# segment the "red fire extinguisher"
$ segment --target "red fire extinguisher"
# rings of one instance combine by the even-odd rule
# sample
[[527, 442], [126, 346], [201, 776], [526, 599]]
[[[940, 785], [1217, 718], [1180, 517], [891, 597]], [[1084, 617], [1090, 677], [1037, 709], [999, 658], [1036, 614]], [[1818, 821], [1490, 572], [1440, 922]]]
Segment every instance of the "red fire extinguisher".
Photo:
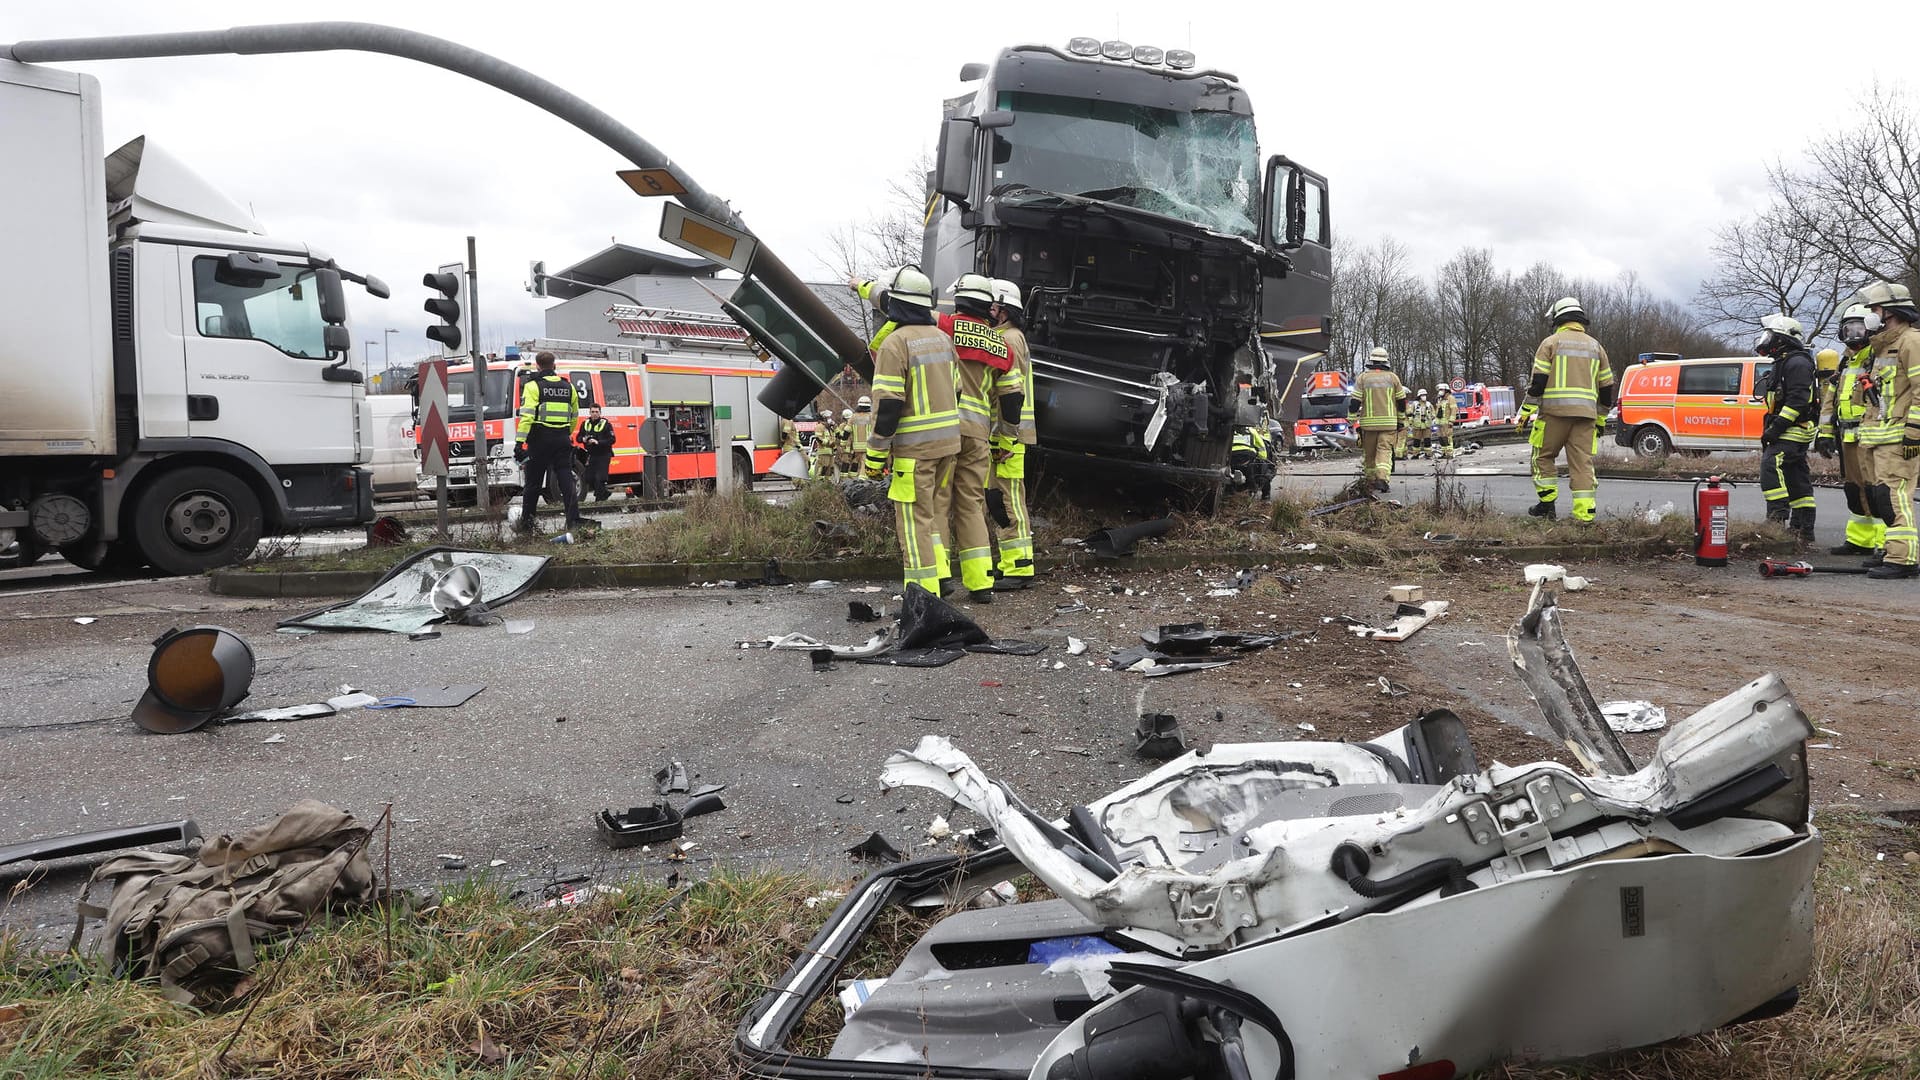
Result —
[[1721, 477], [1711, 476], [1696, 483], [1694, 490], [1696, 548], [1695, 564], [1703, 566], [1728, 566], [1728, 521], [1731, 483], [1723, 487]]

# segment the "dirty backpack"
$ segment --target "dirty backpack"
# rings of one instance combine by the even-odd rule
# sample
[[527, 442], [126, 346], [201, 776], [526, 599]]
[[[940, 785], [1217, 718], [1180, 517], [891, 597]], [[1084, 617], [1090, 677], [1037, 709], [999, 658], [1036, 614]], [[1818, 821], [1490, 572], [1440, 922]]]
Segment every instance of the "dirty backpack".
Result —
[[[293, 932], [310, 915], [369, 902], [374, 896], [373, 874], [365, 851], [369, 832], [345, 812], [315, 800], [302, 800], [273, 820], [234, 836], [222, 835], [204, 844], [195, 856], [141, 850], [111, 859], [94, 870], [81, 894], [73, 943], [77, 948], [88, 917], [105, 919], [101, 965], [110, 975], [158, 978], [162, 993], [172, 1001], [206, 1008], [226, 1004], [238, 982], [255, 967], [257, 946]], [[93, 885], [103, 879], [118, 882], [105, 909], [89, 902]]]

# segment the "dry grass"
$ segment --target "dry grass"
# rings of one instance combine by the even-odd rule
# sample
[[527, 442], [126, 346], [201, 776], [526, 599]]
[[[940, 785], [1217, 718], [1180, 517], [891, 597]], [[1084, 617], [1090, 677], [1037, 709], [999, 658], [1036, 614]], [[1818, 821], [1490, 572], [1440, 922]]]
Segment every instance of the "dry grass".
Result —
[[[239, 1021], [239, 1013], [202, 1014], [167, 1004], [150, 985], [102, 978], [69, 958], [27, 952], [0, 930], [0, 1076], [25, 1078], [354, 1077], [617, 1077], [701, 1080], [735, 1075], [728, 1053], [739, 1018], [823, 922], [833, 905], [803, 902], [832, 883], [778, 871], [714, 876], [682, 893], [659, 883], [630, 883], [624, 896], [558, 912], [532, 912], [485, 882], [472, 883], [395, 929], [392, 963], [385, 958], [378, 914], [346, 918], [314, 931], [287, 961], [223, 1065], [214, 1056]], [[1828, 845], [1817, 878], [1816, 965], [1798, 1008], [1782, 1017], [1565, 1067], [1495, 1067], [1482, 1080], [1703, 1080], [1740, 1077], [1909, 1077], [1920, 1075], [1920, 870], [1898, 861], [1915, 843], [1915, 831], [1863, 815], [1822, 817]], [[845, 975], [884, 972], [926, 923], [924, 915], [890, 911]], [[837, 1029], [838, 1006], [829, 1000], [808, 1014], [796, 1048], [820, 1052]], [[583, 1071], [597, 1038], [601, 1046], [591, 1073]]]

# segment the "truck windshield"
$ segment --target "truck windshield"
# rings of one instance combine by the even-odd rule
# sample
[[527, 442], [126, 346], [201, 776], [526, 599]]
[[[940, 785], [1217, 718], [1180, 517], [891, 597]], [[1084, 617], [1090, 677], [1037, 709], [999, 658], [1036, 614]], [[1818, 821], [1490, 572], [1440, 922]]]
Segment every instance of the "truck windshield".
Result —
[[1306, 396], [1302, 400], [1300, 417], [1305, 419], [1343, 418], [1347, 416], [1349, 407], [1348, 395], [1342, 394], [1337, 396]]
[[[450, 373], [448, 380], [449, 409], [450, 419], [469, 421], [473, 420], [476, 401], [474, 372]], [[512, 370], [496, 368], [487, 371], [488, 403], [487, 418], [498, 418], [510, 415], [513, 411], [512, 390]]]
[[233, 278], [221, 259], [202, 255], [193, 260], [194, 293], [198, 331], [203, 337], [259, 340], [295, 357], [328, 359], [314, 271], [304, 267], [284, 266], [272, 275]]
[[1236, 236], [1258, 238], [1258, 152], [1253, 117], [1220, 111], [1192, 112], [1046, 94], [1007, 91], [998, 94], [998, 107], [1019, 114], [1014, 126], [995, 130], [992, 188], [1019, 184], [1047, 193], [1081, 196], [1139, 208]]

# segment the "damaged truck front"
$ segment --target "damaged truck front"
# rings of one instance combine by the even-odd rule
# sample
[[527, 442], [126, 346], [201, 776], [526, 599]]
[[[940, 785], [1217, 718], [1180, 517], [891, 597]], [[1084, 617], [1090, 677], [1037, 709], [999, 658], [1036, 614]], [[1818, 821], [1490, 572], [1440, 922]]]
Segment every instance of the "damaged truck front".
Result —
[[[1811, 825], [1805, 743], [1813, 728], [1778, 678], [1763, 676], [1676, 724], [1640, 766], [1588, 715], [1591, 699], [1562, 637], [1550, 595], [1536, 601], [1509, 639], [1516, 667], [1579, 768], [1551, 762], [1479, 765], [1460, 719], [1438, 709], [1368, 743], [1299, 742], [1219, 745], [1178, 758], [1108, 795], [1049, 820], [939, 735], [888, 759], [882, 785], [921, 787], [982, 817], [999, 841], [983, 853], [922, 858], [880, 871], [858, 887], [741, 1027], [735, 1053], [749, 1076], [795, 1078], [992, 1078], [1042, 1080], [1454, 1079], [1497, 1060], [1561, 1060], [1651, 1044], [1790, 1009], [1812, 962], [1812, 880], [1821, 840]], [[867, 933], [887, 905], [928, 906], [937, 915], [899, 960], [877, 961]], [[846, 1017], [822, 1056], [789, 1044], [802, 1016], [847, 976]], [[987, 907], [971, 902], [984, 888], [1029, 873], [1053, 896]]]
[[922, 264], [939, 287], [972, 270], [1019, 284], [1035, 368], [1037, 429], [1050, 466], [1077, 461], [1157, 475], [1190, 487], [1209, 487], [1226, 473], [1234, 429], [1290, 420], [1302, 373], [1324, 354], [1332, 306], [1326, 179], [1281, 157], [1260, 160], [1251, 101], [1231, 74], [1194, 70], [1192, 54], [1076, 38], [1065, 51], [1039, 45], [1008, 48], [991, 65], [969, 64], [960, 75], [980, 87], [948, 102], [931, 185]]

